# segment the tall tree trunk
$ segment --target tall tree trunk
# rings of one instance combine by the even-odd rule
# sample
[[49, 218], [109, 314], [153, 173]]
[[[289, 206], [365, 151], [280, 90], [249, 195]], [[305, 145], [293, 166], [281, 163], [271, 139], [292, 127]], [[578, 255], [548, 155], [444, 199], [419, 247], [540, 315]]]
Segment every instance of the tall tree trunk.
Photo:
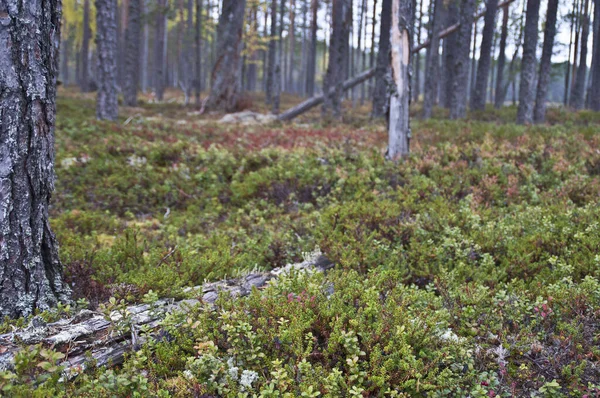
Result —
[[486, 96], [487, 92], [486, 91], [488, 83], [491, 60], [491, 51], [493, 42], [495, 26], [495, 19], [498, 5], [497, 0], [486, 0], [486, 9], [484, 19], [484, 25], [478, 66], [473, 95], [471, 102], [471, 108], [475, 110], [481, 110], [485, 109]]
[[392, 12], [391, 51], [390, 64], [392, 88], [392, 93], [390, 97], [388, 131], [388, 146], [386, 158], [393, 160], [409, 155], [411, 133], [409, 111], [411, 97], [410, 88], [411, 81], [410, 77], [411, 59], [412, 27], [414, 23], [412, 13], [412, 0], [392, 0]]
[[167, 0], [157, 0], [157, 4], [155, 23], [156, 32], [154, 43], [154, 88], [157, 101], [163, 101], [165, 87], [166, 77], [165, 62], [166, 64], [165, 56], [166, 42], [165, 44], [166, 26], [166, 14], [168, 10]]
[[143, 25], [141, 49], [141, 58], [140, 63], [141, 67], [140, 86], [143, 93], [147, 93], [148, 79], [148, 71], [149, 49], [149, 25], [146, 20], [148, 13], [148, 6], [149, 0], [142, 0], [141, 4], [142, 8], [141, 14], [143, 18]]
[[211, 74], [211, 90], [208, 98], [206, 104], [207, 109], [219, 110], [229, 112], [235, 111], [239, 97], [240, 90], [241, 57], [243, 25], [246, 1], [244, 0], [223, 0], [221, 13], [219, 17], [219, 22], [217, 28], [217, 58]]
[[466, 114], [467, 93], [469, 80], [469, 65], [471, 38], [473, 23], [473, 17], [476, 7], [475, 0], [462, 0], [459, 20], [461, 25], [457, 34], [457, 44], [454, 58], [453, 79], [453, 88], [450, 101], [450, 119], [464, 118]]
[[[359, 17], [358, 36], [358, 58], [357, 62], [358, 64], [358, 70], [362, 72], [366, 65], [360, 63], [362, 60], [362, 52], [363, 54], [362, 48], [363, 26], [363, 21], [365, 17], [365, 8], [366, 8], [365, 4], [366, 0], [361, 0], [361, 4]], [[355, 95], [355, 99], [358, 99], [358, 95]], [[350, 74], [354, 77], [355, 72]]]
[[575, 88], [575, 84], [577, 72], [577, 60], [579, 53], [579, 38], [581, 26], [580, 23], [582, 15], [581, 6], [582, 8], [582, 1], [576, 0], [574, 8], [575, 22], [575, 32], [573, 64], [572, 67], [570, 84], [569, 101], [570, 105], [573, 97], [573, 92]]
[[[279, 98], [281, 91], [285, 90], [285, 76], [286, 78], [285, 69], [284, 42], [283, 39], [284, 24], [285, 4], [285, 0], [280, 0], [279, 15], [279, 35], [277, 43], [277, 53], [278, 55], [276, 63], [279, 65], [279, 72], [275, 72], [280, 74], [279, 75], [280, 80], [277, 87], [276, 85], [277, 90], [274, 91], [274, 95], [278, 97], [276, 101], [279, 103]], [[277, 115], [279, 111], [279, 104], [277, 107], [273, 106], [272, 112]]]
[[[362, 22], [363, 28], [362, 26], [363, 36], [362, 51], [360, 55], [361, 57], [361, 72], [367, 69], [366, 59], [367, 31], [366, 32], [367, 26], [367, 21], [366, 23], [367, 15], [367, 0], [363, 0], [362, 9], [361, 13], [363, 14]], [[366, 86], [364, 83], [360, 85], [361, 89], [361, 95], [360, 102], [361, 106], [364, 105], [366, 94]]]
[[195, 57], [195, 103], [197, 106], [201, 106], [200, 95], [202, 88], [202, 65], [201, 61], [202, 53], [202, 20], [203, 0], [196, 0], [196, 13], [195, 36], [195, 42], [196, 46]]
[[545, 121], [547, 93], [550, 80], [551, 66], [551, 59], [554, 46], [554, 41], [556, 32], [556, 28], [558, 5], [558, 0], [548, 0], [548, 6], [545, 26], [543, 48], [540, 64], [534, 113], [534, 120], [537, 124]]
[[[452, 34], [444, 39], [443, 56], [443, 65], [444, 65], [442, 81], [445, 83], [443, 99], [442, 103], [446, 108], [451, 109], [452, 97], [454, 89], [455, 71], [455, 65], [459, 43], [458, 42], [458, 34]], [[459, 22], [460, 11], [459, 0], [449, 0], [447, 12], [447, 25], [450, 26]]]
[[574, 16], [576, 12], [576, 3], [574, 3], [572, 15], [570, 22], [569, 47], [568, 45], [568, 58], [566, 64], [566, 68], [563, 98], [563, 103], [566, 107], [568, 105], [569, 95], [569, 91], [571, 64], [571, 57], [573, 44]]
[[392, 0], [382, 0], [382, 6], [380, 26], [379, 47], [377, 56], [377, 60], [375, 76], [375, 84], [373, 92], [373, 96], [372, 105], [373, 105], [372, 114], [373, 118], [380, 118], [387, 114], [388, 102], [388, 91], [386, 77], [390, 62], [390, 32], [391, 24]]
[[69, 73], [69, 58], [70, 52], [71, 38], [70, 37], [63, 43], [62, 60], [61, 58], [62, 63], [61, 70], [63, 83], [65, 87], [69, 85], [70, 76]]
[[441, 22], [443, 10], [443, 0], [435, 0], [431, 16], [430, 29], [430, 38], [426, 56], [425, 75], [427, 78], [425, 82], [423, 110], [423, 118], [428, 120], [432, 115], [433, 107], [437, 96], [439, 76], [439, 34], [442, 28]]
[[577, 110], [582, 109], [584, 105], [585, 86], [587, 67], [587, 60], [588, 50], [587, 46], [589, 34], [589, 28], [590, 24], [589, 15], [589, 0], [585, 0], [584, 7], [584, 11], [581, 16], [581, 22], [582, 26], [581, 31], [580, 56], [579, 65], [577, 72], [570, 102], [572, 107]]
[[91, 38], [90, 17], [90, 0], [84, 0], [83, 15], [83, 34], [81, 50], [81, 76], [80, 83], [82, 92], [89, 92], [91, 89], [91, 84], [89, 74], [90, 69], [89, 64], [89, 43]]
[[308, 96], [313, 97], [315, 90], [316, 67], [317, 33], [318, 26], [317, 13], [319, 4], [317, 0], [311, 0], [311, 11], [310, 34], [309, 48], [308, 53], [306, 71], [306, 92]]
[[523, 47], [523, 55], [521, 69], [519, 89], [519, 102], [517, 114], [517, 123], [522, 124], [533, 122], [533, 111], [535, 94], [534, 89], [536, 62], [536, 52], [538, 36], [538, 28], [540, 0], [528, 0], [527, 5]]
[[0, 191], [0, 293], [0, 316], [18, 317], [31, 315], [35, 310], [48, 310], [60, 302], [68, 302], [70, 293], [69, 289], [62, 279], [62, 266], [58, 256], [58, 245], [49, 223], [48, 206], [54, 186], [54, 140], [56, 105], [56, 82], [58, 71], [58, 53], [60, 40], [61, 4], [59, 0], [33, 1], [25, 7], [21, 0], [3, 0], [0, 4], [0, 15], [4, 15], [0, 24], [0, 61], [2, 68], [0, 75]]
[[498, 58], [496, 83], [494, 105], [496, 109], [500, 109], [503, 105], [505, 100], [504, 81], [504, 73], [506, 58], [506, 45], [508, 33], [509, 6], [503, 7], [503, 17], [500, 40], [500, 46]]
[[[594, 67], [591, 72], [592, 84], [590, 94], [590, 108], [595, 111], [600, 111], [600, 29], [597, 29], [594, 40], [595, 44], [594, 47], [594, 51], [592, 63]], [[600, 21], [600, 0], [595, 0], [594, 11], [594, 17], [595, 21]]]
[[[586, 91], [586, 102], [585, 106], [589, 109], [591, 105], [591, 93], [593, 82], [593, 73], [596, 68], [596, 64], [597, 60], [594, 54], [596, 54], [599, 43], [598, 42], [600, 38], [598, 33], [600, 29], [600, 20], [594, 16], [593, 28], [592, 33], [593, 40], [592, 53], [592, 61], [590, 69], [590, 75], [588, 79], [588, 83]], [[599, 6], [596, 4], [593, 12], [596, 13], [596, 9]]]
[[[369, 64], [370, 68], [375, 68], [376, 60], [375, 56], [376, 50], [376, 42], [375, 38], [376, 36], [377, 16], [377, 0], [373, 0], [373, 6], [372, 10], [373, 14], [372, 16], [371, 35], [371, 47]], [[375, 79], [370, 79], [370, 87], [369, 91], [373, 99], [373, 94], [375, 87]]]
[[[413, 89], [413, 101], [418, 101], [420, 94], [420, 65], [421, 61], [420, 56], [420, 52], [416, 52], [414, 61], [415, 69], [414, 67], [415, 83]], [[421, 45], [421, 35], [423, 15], [423, 0], [419, 0], [418, 23], [417, 22], [416, 42]], [[436, 23], [440, 24], [439, 19]], [[426, 71], [427, 69], [427, 60], [426, 62]], [[439, 46], [439, 38], [438, 40], [438, 48]], [[427, 48], [431, 48], [432, 44]], [[433, 21], [434, 24], [437, 21]], [[438, 54], [439, 56], [439, 49]]]
[[117, 0], [96, 0], [96, 43], [98, 58], [98, 88], [96, 110], [96, 117], [100, 120], [115, 120], [118, 115], [117, 86], [117, 12]]
[[343, 92], [342, 87], [345, 75], [345, 67], [348, 61], [348, 44], [350, 29], [347, 18], [350, 7], [350, 0], [332, 0], [332, 31], [329, 50], [329, 60], [326, 75], [324, 81], [323, 90], [326, 94], [330, 88], [334, 88], [336, 93], [332, 96], [326, 96], [323, 106], [323, 114], [327, 115], [332, 111], [335, 118], [341, 117], [341, 110]]
[[266, 103], [271, 105], [274, 92], [274, 84], [277, 47], [276, 37], [277, 38], [277, 0], [271, 0], [270, 24], [270, 38], [268, 48], [268, 61], [267, 72], [266, 95]]
[[302, 0], [302, 42], [301, 69], [300, 67], [301, 72], [297, 84], [297, 89], [302, 96], [306, 96], [306, 84], [307, 64], [305, 63], [308, 58], [308, 35], [307, 31], [308, 25], [308, 0]]
[[473, 92], [475, 84], [476, 72], [477, 63], [476, 56], [477, 43], [478, 29], [478, 23], [479, 19], [477, 16], [474, 21], [474, 25], [472, 41], [472, 49], [470, 57], [471, 62], [471, 66], [469, 72], [469, 89], [467, 90], [468, 100], [469, 102], [472, 97]]
[[124, 101], [127, 106], [137, 106], [137, 96], [139, 80], [140, 60], [141, 26], [141, 14], [142, 0], [129, 0], [128, 21], [125, 36], [125, 45], [127, 49], [125, 52], [125, 84], [123, 92], [124, 96]]
[[290, 0], [290, 9], [289, 11], [290, 25], [288, 37], [289, 41], [289, 56], [287, 84], [287, 88], [289, 92], [294, 92], [294, 76], [295, 54], [295, 40], [296, 42], [295, 33], [295, 0]]

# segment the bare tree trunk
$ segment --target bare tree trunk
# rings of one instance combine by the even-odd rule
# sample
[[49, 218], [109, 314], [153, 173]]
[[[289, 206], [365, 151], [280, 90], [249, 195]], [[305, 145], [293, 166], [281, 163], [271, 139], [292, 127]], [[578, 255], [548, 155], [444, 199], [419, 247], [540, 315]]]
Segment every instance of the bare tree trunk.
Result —
[[375, 118], [380, 118], [387, 114], [388, 100], [388, 91], [386, 77], [390, 62], [390, 34], [391, 24], [392, 0], [382, 0], [382, 5], [379, 46], [375, 74], [375, 84], [373, 92], [373, 102], [372, 116]]
[[[377, 14], [377, 0], [373, 0], [373, 10], [371, 32], [371, 47], [369, 64], [370, 68], [375, 68], [376, 60], [375, 56], [376, 50], [376, 42], [375, 38], [376, 36]], [[375, 88], [375, 80], [371, 78], [369, 92], [372, 98], [374, 99], [373, 95]]]
[[89, 92], [91, 88], [89, 73], [90, 70], [89, 65], [89, 43], [91, 38], [90, 17], [90, 0], [84, 0], [83, 17], [83, 34], [81, 52], [81, 76], [80, 83], [82, 92]]
[[62, 64], [61, 68], [62, 76], [62, 80], [65, 87], [69, 85], [70, 81], [69, 68], [69, 64], [70, 48], [72, 40], [70, 36], [63, 44], [62, 59], [61, 58]]
[[287, 90], [294, 93], [294, 76], [295, 54], [295, 40], [296, 42], [295, 33], [295, 0], [290, 0], [290, 7], [289, 14], [290, 22], [289, 35], [288, 33], [289, 44], [288, 48], [289, 52], [289, 56], [287, 84]]
[[532, 123], [533, 117], [534, 97], [535, 99], [534, 87], [536, 63], [536, 53], [538, 34], [538, 28], [540, 0], [528, 0], [527, 5], [523, 47], [523, 55], [521, 69], [519, 89], [519, 104], [517, 114], [517, 123], [521, 124]]
[[[418, 101], [420, 94], [420, 65], [421, 61], [420, 56], [420, 52], [417, 52], [415, 55], [414, 65], [415, 63], [415, 84], [413, 88], [413, 101]], [[421, 37], [423, 14], [423, 0], [419, 0], [419, 15], [417, 27], [416, 38], [417, 43], [420, 44], [421, 42]], [[438, 20], [437, 23], [439, 26], [441, 21]], [[435, 23], [437, 21], [433, 21], [429, 24]], [[427, 69], [427, 60], [426, 62], [426, 71]], [[439, 46], [439, 38], [438, 40], [438, 48]], [[432, 48], [431, 44], [428, 48]], [[438, 57], [439, 55], [439, 48], [438, 50]]]
[[491, 59], [491, 52], [494, 36], [495, 24], [495, 20], [497, 9], [497, 0], [486, 0], [486, 9], [484, 19], [484, 25], [481, 44], [479, 61], [473, 94], [471, 101], [471, 108], [475, 110], [484, 110], [485, 106]]
[[324, 81], [323, 90], [326, 94], [330, 88], [335, 88], [335, 95], [330, 97], [326, 95], [323, 107], [323, 113], [326, 117], [332, 111], [335, 118], [341, 117], [342, 94], [343, 94], [342, 86], [345, 73], [344, 69], [348, 61], [348, 43], [350, 28], [348, 24], [347, 15], [350, 8], [350, 0], [332, 0], [332, 31], [329, 50], [329, 60], [326, 75]]
[[508, 32], [509, 8], [507, 5], [503, 10], [503, 17], [500, 40], [500, 45], [497, 68], [497, 73], [495, 93], [494, 104], [496, 109], [500, 109], [503, 105], [505, 100], [504, 81], [504, 73], [506, 58], [506, 45]]
[[308, 58], [308, 36], [307, 32], [308, 24], [308, 0], [302, 0], [302, 37], [301, 66], [299, 80], [296, 85], [298, 90], [303, 97], [306, 93], [307, 63], [305, 63]]
[[[586, 95], [585, 106], [588, 110], [590, 108], [591, 100], [591, 92], [593, 80], [593, 72], [595, 69], [595, 65], [596, 59], [595, 61], [594, 54], [596, 53], [596, 49], [598, 45], [598, 31], [600, 27], [600, 21], [596, 18], [594, 18], [592, 32], [593, 43], [592, 50], [592, 62], [590, 68], [590, 75], [588, 79], [588, 82], [586, 90]], [[594, 5], [594, 14], [598, 5]]]
[[310, 34], [310, 38], [306, 71], [306, 92], [308, 96], [313, 96], [315, 89], [316, 65], [317, 34], [318, 25], [317, 14], [319, 5], [318, 0], [311, 0], [311, 11]]
[[137, 96], [139, 80], [140, 60], [141, 20], [141, 14], [142, 0], [129, 0], [128, 21], [125, 36], [125, 45], [127, 49], [125, 52], [125, 84], [123, 92], [124, 96], [124, 101], [127, 106], [137, 106]]
[[[362, 58], [363, 50], [362, 46], [363, 28], [363, 21], [365, 17], [365, 8], [366, 8], [365, 4], [366, 0], [361, 0], [361, 5], [359, 17], [358, 36], [358, 61], [359, 65], [358, 66], [358, 70], [361, 71], [365, 68], [364, 62], [361, 64], [360, 62], [364, 59]], [[359, 95], [355, 95], [355, 99], [357, 99]], [[353, 76], [355, 73], [350, 74]]]
[[[590, 108], [595, 111], [600, 111], [600, 29], [596, 29], [594, 41], [594, 51], [592, 63], [593, 67], [591, 74], [592, 84], [590, 92]], [[600, 0], [595, 0], [594, 11], [594, 17], [595, 21], [600, 21]]]
[[556, 32], [556, 28], [558, 4], [558, 0], [548, 0], [548, 4], [544, 36], [543, 50], [540, 65], [538, 80], [535, 106], [534, 111], [534, 121], [537, 123], [543, 123], [545, 120], [547, 93], [550, 80], [551, 66], [551, 59], [554, 46], [554, 40]]
[[464, 118], [466, 114], [467, 93], [469, 80], [469, 65], [471, 37], [473, 17], [476, 5], [474, 0], [462, 0], [460, 14], [460, 26], [457, 37], [457, 45], [454, 58], [453, 77], [453, 88], [450, 101], [450, 119]]
[[273, 107], [272, 112], [276, 115], [279, 111], [279, 103], [280, 95], [281, 91], [285, 90], [285, 77], [286, 79], [285, 69], [284, 43], [283, 38], [284, 24], [285, 4], [285, 0], [281, 0], [279, 10], [279, 35], [277, 43], [277, 59], [276, 63], [279, 67], [279, 72], [277, 72], [277, 66], [276, 69], [276, 73], [279, 73], [279, 84], [274, 87], [278, 89], [273, 94], [277, 97], [276, 101], [278, 105]]
[[439, 77], [439, 33], [442, 28], [441, 22], [443, 10], [443, 0], [434, 0], [433, 5], [430, 22], [430, 44], [426, 56], [425, 75], [427, 78], [425, 82], [423, 110], [423, 118], [428, 120], [432, 115], [433, 107], [437, 96], [437, 92]]
[[[564, 88], [564, 93], [563, 103], [566, 107], [568, 105], [569, 95], [570, 80], [571, 62], [571, 58], [573, 43], [574, 18], [572, 17], [570, 23], [569, 45], [568, 48], [568, 58], [566, 64], [566, 70]], [[572, 15], [575, 15], [576, 11], [576, 3], [574, 3]]]
[[148, 4], [149, 0], [142, 0], [141, 7], [142, 5], [142, 10], [141, 14], [143, 18], [143, 25], [141, 49], [141, 61], [140, 59], [141, 69], [140, 86], [143, 93], [147, 93], [148, 81], [148, 71], [149, 49], [149, 25], [146, 20], [148, 13]]
[[575, 0], [574, 14], [575, 22], [575, 32], [573, 64], [572, 67], [570, 84], [569, 101], [570, 105], [573, 97], [573, 92], [575, 88], [575, 84], [577, 72], [577, 60], [579, 53], [579, 37], [581, 28], [580, 23], [582, 15], [581, 9], [583, 0]]
[[217, 29], [217, 58], [211, 74], [211, 91], [206, 103], [206, 108], [211, 109], [229, 112], [235, 111], [240, 91], [241, 55], [243, 26], [245, 7], [246, 3], [245, 0], [223, 0], [221, 12]]
[[98, 88], [96, 110], [96, 117], [100, 120], [115, 120], [118, 115], [117, 86], [117, 12], [117, 0], [96, 0], [96, 42], [98, 57]]
[[411, 81], [410, 77], [412, 32], [413, 21], [412, 12], [412, 0], [392, 0], [392, 10], [391, 53], [390, 64], [392, 88], [392, 93], [390, 97], [388, 131], [388, 146], [386, 158], [392, 160], [409, 155], [411, 133], [409, 111], [411, 96], [410, 89]]
[[202, 54], [202, 16], [203, 4], [202, 0], [196, 0], [196, 14], [195, 35], [195, 39], [196, 49], [195, 56], [196, 60], [195, 65], [195, 104], [198, 106], [201, 106], [200, 95], [202, 88], [202, 64], [201, 60]]
[[[453, 34], [448, 36], [444, 39], [443, 54], [443, 63], [444, 64], [442, 81], [446, 84], [442, 89], [445, 95], [442, 95], [442, 105], [447, 108], [450, 109], [452, 101], [452, 96], [453, 90], [455, 61], [456, 59], [458, 43], [458, 35]], [[450, 0], [447, 11], [447, 25], [453, 25], [459, 22], [459, 0]]]
[[475, 84], [476, 72], [477, 63], [476, 56], [477, 45], [478, 27], [478, 22], [479, 20], [476, 16], [474, 23], [473, 35], [472, 40], [472, 49], [470, 57], [471, 62], [471, 66], [469, 72], [469, 87], [467, 91], [467, 102], [469, 102], [472, 97], [473, 92]]
[[60, 302], [68, 302], [70, 292], [62, 277], [62, 265], [58, 256], [58, 245], [49, 223], [48, 206], [54, 186], [54, 142], [56, 103], [56, 81], [57, 77], [61, 19], [61, 2], [57, 0], [29, 2], [26, 7], [21, 0], [3, 0], [0, 4], [0, 19], [0, 64], [2, 68], [0, 75], [0, 190], [0, 292], [0, 316], [18, 317], [31, 315], [35, 310], [48, 310]]
[[585, 91], [585, 86], [587, 67], [587, 46], [589, 34], [589, 28], [590, 24], [589, 15], [589, 0], [585, 0], [584, 7], [584, 11], [581, 16], [581, 21], [582, 27], [581, 32], [580, 55], [580, 59], [570, 102], [572, 107], [577, 110], [582, 109], [584, 105]]
[[165, 53], [166, 45], [165, 41], [166, 31], [166, 22], [165, 17], [168, 10], [167, 0], [157, 0], [157, 5], [155, 23], [156, 31], [154, 43], [154, 87], [157, 101], [163, 101], [166, 78], [165, 61]]
[[274, 92], [274, 84], [276, 60], [277, 46], [276, 38], [277, 36], [277, 0], [271, 0], [271, 10], [270, 15], [271, 19], [270, 32], [270, 38], [268, 48], [267, 80], [266, 87], [266, 103], [271, 105]]
[[[363, 0], [362, 11], [363, 15], [364, 15], [362, 23], [363, 25], [362, 32], [363, 30], [363, 39], [361, 57], [361, 63], [362, 67], [361, 71], [367, 69], [366, 59], [367, 33], [366, 28], [367, 30], [367, 21], [366, 23], [367, 15], [367, 0]], [[365, 100], [366, 96], [366, 85], [361, 83], [361, 97], [360, 102], [361, 106], [364, 105]]]

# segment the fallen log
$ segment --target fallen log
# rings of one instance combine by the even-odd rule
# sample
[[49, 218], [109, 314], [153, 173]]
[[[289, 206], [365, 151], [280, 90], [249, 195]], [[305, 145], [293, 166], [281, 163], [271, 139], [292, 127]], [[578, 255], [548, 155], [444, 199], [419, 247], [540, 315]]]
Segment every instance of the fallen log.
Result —
[[[225, 280], [185, 289], [188, 294], [199, 298], [194, 298], [177, 301], [170, 299], [161, 299], [154, 303], [129, 306], [122, 312], [114, 311], [108, 316], [98, 312], [83, 310], [71, 318], [47, 324], [39, 317], [34, 317], [26, 328], [0, 335], [0, 370], [11, 369], [14, 363], [15, 354], [26, 347], [42, 343], [43, 347], [51, 348], [64, 354], [65, 358], [61, 364], [65, 378], [73, 378], [89, 367], [114, 366], [122, 363], [127, 352], [140, 348], [144, 342], [159, 335], [161, 323], [168, 314], [178, 311], [188, 312], [193, 307], [203, 304], [213, 305], [221, 292], [229, 293], [233, 299], [249, 295], [253, 288], [263, 289], [271, 280], [275, 280], [281, 275], [294, 271], [323, 272], [334, 266], [325, 256], [318, 255], [306, 261], [277, 268], [271, 271], [252, 273], [244, 277]], [[116, 327], [118, 323], [127, 325], [126, 331]], [[142, 328], [147, 332], [140, 336]]]
[[[324, 102], [325, 96], [323, 95], [319, 95], [308, 99], [298, 105], [295, 106], [282, 113], [278, 116], [277, 120], [284, 121], [290, 120]], [[373, 68], [365, 71], [354, 77], [343, 82], [342, 89], [346, 91], [369, 79], [375, 75], [375, 69]], [[329, 91], [329, 96], [334, 95], [335, 89], [334, 88]]]

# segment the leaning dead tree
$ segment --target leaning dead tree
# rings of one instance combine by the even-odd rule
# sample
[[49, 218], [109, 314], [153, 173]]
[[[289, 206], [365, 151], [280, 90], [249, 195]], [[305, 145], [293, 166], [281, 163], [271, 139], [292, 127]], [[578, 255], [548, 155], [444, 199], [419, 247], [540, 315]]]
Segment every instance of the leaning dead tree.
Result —
[[60, 365], [64, 368], [63, 375], [70, 379], [90, 367], [113, 366], [121, 364], [127, 353], [140, 348], [143, 343], [159, 335], [162, 322], [168, 314], [175, 312], [186, 312], [198, 305], [213, 305], [221, 293], [230, 294], [233, 299], [249, 295], [253, 288], [261, 289], [280, 276], [294, 272], [323, 272], [333, 267], [333, 263], [320, 254], [306, 261], [277, 268], [269, 272], [252, 273], [244, 277], [211, 283], [187, 289], [187, 293], [193, 298], [178, 301], [162, 299], [154, 303], [130, 306], [124, 311], [114, 311], [108, 315], [88, 310], [83, 310], [71, 318], [47, 324], [39, 317], [34, 317], [27, 327], [0, 336], [0, 370], [13, 367], [15, 355], [27, 346], [40, 344], [66, 354], [64, 360]]

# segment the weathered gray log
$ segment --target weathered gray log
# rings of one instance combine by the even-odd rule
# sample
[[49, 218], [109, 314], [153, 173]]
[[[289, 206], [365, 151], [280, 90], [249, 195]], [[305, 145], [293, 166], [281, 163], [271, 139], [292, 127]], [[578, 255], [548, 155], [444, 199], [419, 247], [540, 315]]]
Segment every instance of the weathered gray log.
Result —
[[[282, 113], [278, 116], [278, 120], [283, 121], [290, 120], [324, 102], [325, 96], [323, 95], [319, 95], [308, 99], [298, 105], [295, 106]], [[352, 78], [344, 81], [342, 88], [344, 92], [352, 88], [374, 76], [375, 72], [374, 68], [367, 70]], [[329, 96], [333, 96], [335, 93], [335, 88], [331, 88], [329, 91]]]
[[[98, 312], [83, 310], [71, 318], [47, 324], [39, 317], [34, 317], [27, 327], [0, 336], [0, 370], [12, 368], [15, 353], [28, 346], [41, 343], [45, 347], [50, 347], [65, 354], [65, 359], [61, 364], [64, 368], [64, 376], [72, 379], [88, 367], [113, 366], [123, 363], [125, 354], [140, 347], [149, 338], [156, 337], [159, 333], [162, 320], [170, 313], [181, 311], [186, 312], [195, 306], [202, 304], [213, 304], [222, 292], [229, 293], [233, 299], [249, 295], [254, 287], [259, 289], [265, 287], [269, 281], [277, 279], [281, 275], [293, 271], [323, 272], [334, 266], [326, 257], [319, 255], [310, 260], [277, 268], [271, 271], [253, 273], [244, 277], [219, 281], [185, 289], [186, 293], [198, 297], [179, 301], [171, 299], [162, 299], [152, 304], [144, 304], [127, 307], [127, 320], [118, 312], [114, 312], [108, 317]], [[122, 325], [125, 320], [129, 331], [118, 330], [114, 327], [118, 322]], [[145, 335], [138, 335], [142, 328], [151, 332]]]

